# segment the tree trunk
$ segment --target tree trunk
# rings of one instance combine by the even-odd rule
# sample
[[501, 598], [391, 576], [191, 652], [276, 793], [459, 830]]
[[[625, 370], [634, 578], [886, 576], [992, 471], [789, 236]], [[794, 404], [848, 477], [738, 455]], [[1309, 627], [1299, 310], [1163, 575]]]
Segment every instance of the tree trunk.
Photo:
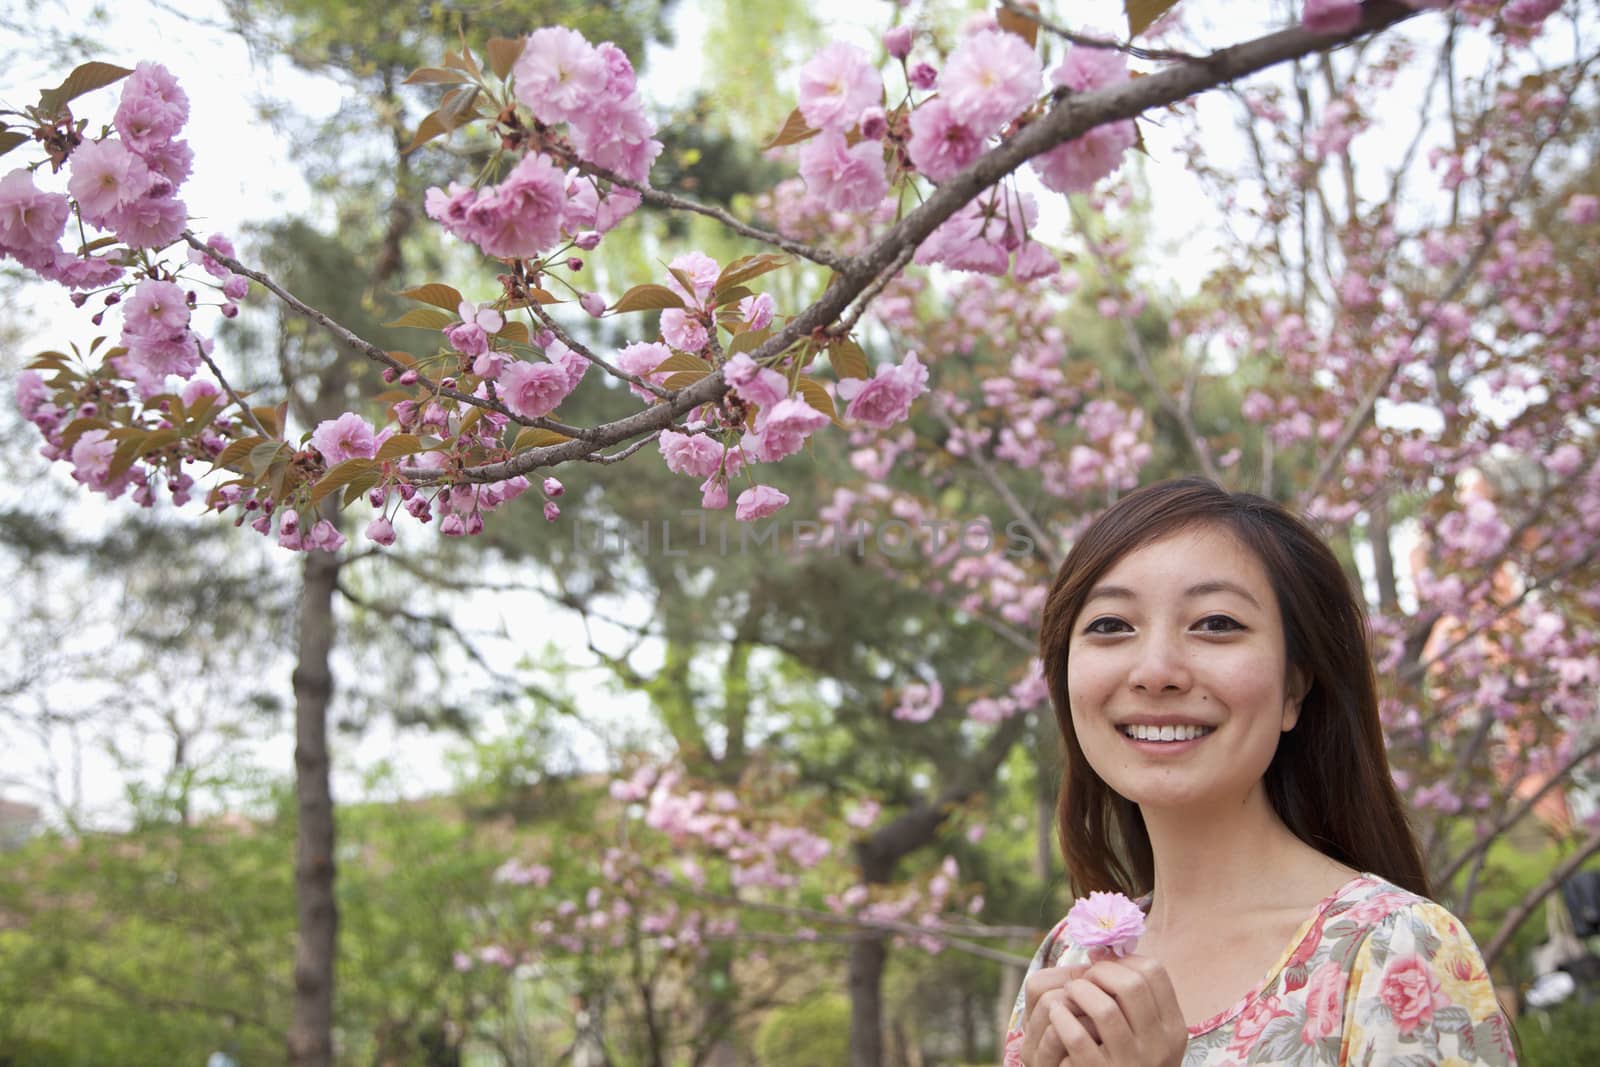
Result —
[[[333, 1059], [332, 1036], [334, 975], [338, 919], [335, 895], [335, 832], [327, 735], [327, 714], [333, 691], [330, 657], [335, 637], [332, 601], [341, 561], [331, 552], [308, 552], [304, 563], [296, 667], [292, 675], [296, 706], [296, 906], [298, 929], [295, 954], [293, 1015], [289, 1041], [290, 1060], [294, 1067], [330, 1067]], [[323, 514], [338, 519], [332, 496], [324, 505]]]
[[1386, 495], [1378, 495], [1369, 509], [1369, 540], [1372, 548], [1375, 577], [1378, 590], [1380, 611], [1391, 614], [1398, 608], [1398, 595], [1395, 565], [1392, 552], [1390, 519], [1388, 512], [1388, 501]]
[[887, 948], [884, 936], [862, 932], [852, 945], [849, 962], [849, 991], [851, 1003], [851, 1016], [849, 1041], [850, 1067], [883, 1067], [881, 980], [887, 957]]

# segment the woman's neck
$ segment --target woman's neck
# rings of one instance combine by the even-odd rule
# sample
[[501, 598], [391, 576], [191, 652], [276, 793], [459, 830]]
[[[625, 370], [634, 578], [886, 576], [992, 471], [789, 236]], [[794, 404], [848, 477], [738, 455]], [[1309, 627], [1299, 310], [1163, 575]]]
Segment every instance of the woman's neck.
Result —
[[1262, 789], [1240, 804], [1229, 804], [1225, 810], [1168, 809], [1143, 811], [1154, 860], [1154, 889], [1149, 919], [1152, 932], [1195, 930], [1214, 924], [1218, 917], [1256, 915], [1278, 908], [1302, 908], [1313, 905], [1354, 873], [1295, 837], [1271, 807]]

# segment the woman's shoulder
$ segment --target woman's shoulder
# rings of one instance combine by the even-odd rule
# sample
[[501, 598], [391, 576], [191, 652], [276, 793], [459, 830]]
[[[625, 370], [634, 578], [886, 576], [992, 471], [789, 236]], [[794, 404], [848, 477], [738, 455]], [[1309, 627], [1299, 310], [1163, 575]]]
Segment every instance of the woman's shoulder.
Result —
[[1465, 930], [1462, 923], [1444, 906], [1429, 898], [1401, 887], [1375, 874], [1363, 873], [1341, 889], [1324, 913], [1324, 923], [1330, 927], [1337, 925], [1349, 932], [1356, 931], [1365, 934], [1403, 924], [1414, 928], [1432, 931], [1435, 936], [1454, 936]]

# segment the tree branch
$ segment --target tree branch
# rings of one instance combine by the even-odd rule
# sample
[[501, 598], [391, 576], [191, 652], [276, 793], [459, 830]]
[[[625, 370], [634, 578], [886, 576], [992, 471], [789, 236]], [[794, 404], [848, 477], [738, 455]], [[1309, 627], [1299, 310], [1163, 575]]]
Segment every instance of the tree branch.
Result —
[[1555, 891], [1591, 856], [1600, 851], [1600, 827], [1596, 827], [1579, 846], [1576, 851], [1558, 866], [1508, 914], [1488, 943], [1483, 954], [1486, 966], [1492, 967], [1520, 927], [1538, 904]]

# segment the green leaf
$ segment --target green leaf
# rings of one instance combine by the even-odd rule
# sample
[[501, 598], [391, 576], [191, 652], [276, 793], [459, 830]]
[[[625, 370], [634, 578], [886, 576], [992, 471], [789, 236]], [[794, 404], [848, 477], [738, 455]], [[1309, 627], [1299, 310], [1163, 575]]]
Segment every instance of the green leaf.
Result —
[[414, 71], [405, 79], [403, 84], [448, 84], [457, 85], [466, 83], [468, 79], [462, 74], [456, 71], [439, 68], [424, 67]]
[[92, 61], [77, 66], [58, 87], [41, 93], [39, 108], [48, 115], [54, 116], [64, 104], [83, 94], [114, 83], [132, 73], [132, 69], [102, 62]]
[[558, 444], [573, 439], [560, 433], [546, 429], [534, 427], [527, 427], [520, 430], [516, 436], [512, 448], [515, 453], [528, 448], [541, 447]]
[[1175, 4], [1177, 0], [1124, 0], [1130, 38], [1139, 35]]
[[346, 488], [341, 507], [347, 507], [357, 499], [377, 485], [381, 480], [381, 476], [378, 472], [374, 471], [357, 476]]
[[384, 324], [388, 328], [411, 328], [440, 330], [455, 324], [459, 321], [455, 315], [431, 308], [412, 308], [397, 319]]
[[114, 479], [126, 473], [144, 451], [145, 435], [135, 434], [122, 440], [115, 452], [106, 473], [107, 479]]
[[401, 433], [390, 436], [377, 450], [375, 459], [380, 462], [420, 452], [426, 447], [418, 435]]
[[695, 370], [683, 370], [673, 374], [663, 383], [663, 388], [673, 391], [683, 388], [705, 378], [711, 371], [703, 368]]
[[531, 343], [530, 333], [526, 323], [519, 321], [512, 321], [508, 320], [503, 327], [495, 336], [512, 343], [527, 345]]
[[864, 352], [856, 342], [846, 337], [835, 342], [828, 347], [829, 360], [838, 377], [864, 379], [870, 377], [870, 364]]
[[674, 353], [650, 371], [649, 374], [676, 372], [697, 372], [709, 373], [709, 367], [705, 361], [694, 356], [683, 353]]
[[439, 116], [440, 121], [450, 130], [458, 128], [476, 116], [475, 106], [481, 91], [477, 86], [456, 89], [448, 93], [435, 113]]
[[[790, 256], [774, 253], [761, 253], [736, 259], [727, 265], [720, 274], [714, 287], [714, 293], [720, 294], [724, 291], [743, 284], [760, 276], [788, 265], [792, 260]], [[725, 302], [720, 295], [716, 298], [718, 303]]]
[[251, 448], [248, 454], [248, 461], [255, 479], [260, 480], [270, 468], [280, 452], [285, 452], [289, 450], [289, 446], [284, 442], [276, 440], [267, 440]]
[[624, 313], [643, 310], [677, 308], [683, 308], [684, 304], [678, 294], [664, 286], [649, 283], [636, 286], [624, 293], [611, 310], [615, 313]]
[[819, 383], [809, 378], [801, 377], [797, 383], [801, 396], [809, 405], [828, 416], [835, 425], [841, 425], [832, 399]]
[[729, 357], [745, 352], [753, 352], [772, 335], [769, 327], [758, 331], [747, 330], [738, 334], [728, 344], [725, 349], [725, 353]]
[[816, 135], [819, 131], [808, 126], [800, 110], [796, 108], [788, 117], [783, 126], [773, 139], [763, 146], [763, 150], [802, 142]]
[[513, 39], [494, 37], [487, 42], [487, 51], [490, 67], [498, 78], [503, 81], [507, 78], [525, 46], [525, 39]]
[[213, 461], [213, 470], [233, 466], [246, 458], [256, 446], [269, 442], [268, 439], [258, 436], [250, 436], [232, 441], [223, 449]]
[[63, 353], [51, 351], [41, 353], [27, 364], [27, 369], [47, 369], [66, 370], [70, 365], [70, 357]]
[[464, 299], [458, 290], [451, 286], [440, 283], [429, 283], [402, 291], [398, 295], [410, 299], [442, 308], [452, 313], [456, 312]]
[[433, 139], [449, 132], [450, 128], [441, 118], [438, 112], [430, 112], [421, 122], [411, 142], [402, 154], [407, 155]]
[[310, 491], [309, 504], [313, 509], [329, 494], [349, 484], [362, 474], [374, 471], [377, 465], [375, 460], [360, 458], [353, 458], [341, 462], [331, 469], [313, 485]]
[[179, 439], [180, 435], [176, 429], [168, 428], [159, 429], [148, 434], [143, 442], [143, 451], [147, 453], [155, 452]]
[[275, 437], [281, 436], [283, 432], [283, 426], [281, 409], [270, 405], [261, 405], [250, 408], [260, 425], [270, 436]]
[[0, 156], [6, 153], [31, 139], [29, 134], [24, 131], [7, 129], [0, 132]]

